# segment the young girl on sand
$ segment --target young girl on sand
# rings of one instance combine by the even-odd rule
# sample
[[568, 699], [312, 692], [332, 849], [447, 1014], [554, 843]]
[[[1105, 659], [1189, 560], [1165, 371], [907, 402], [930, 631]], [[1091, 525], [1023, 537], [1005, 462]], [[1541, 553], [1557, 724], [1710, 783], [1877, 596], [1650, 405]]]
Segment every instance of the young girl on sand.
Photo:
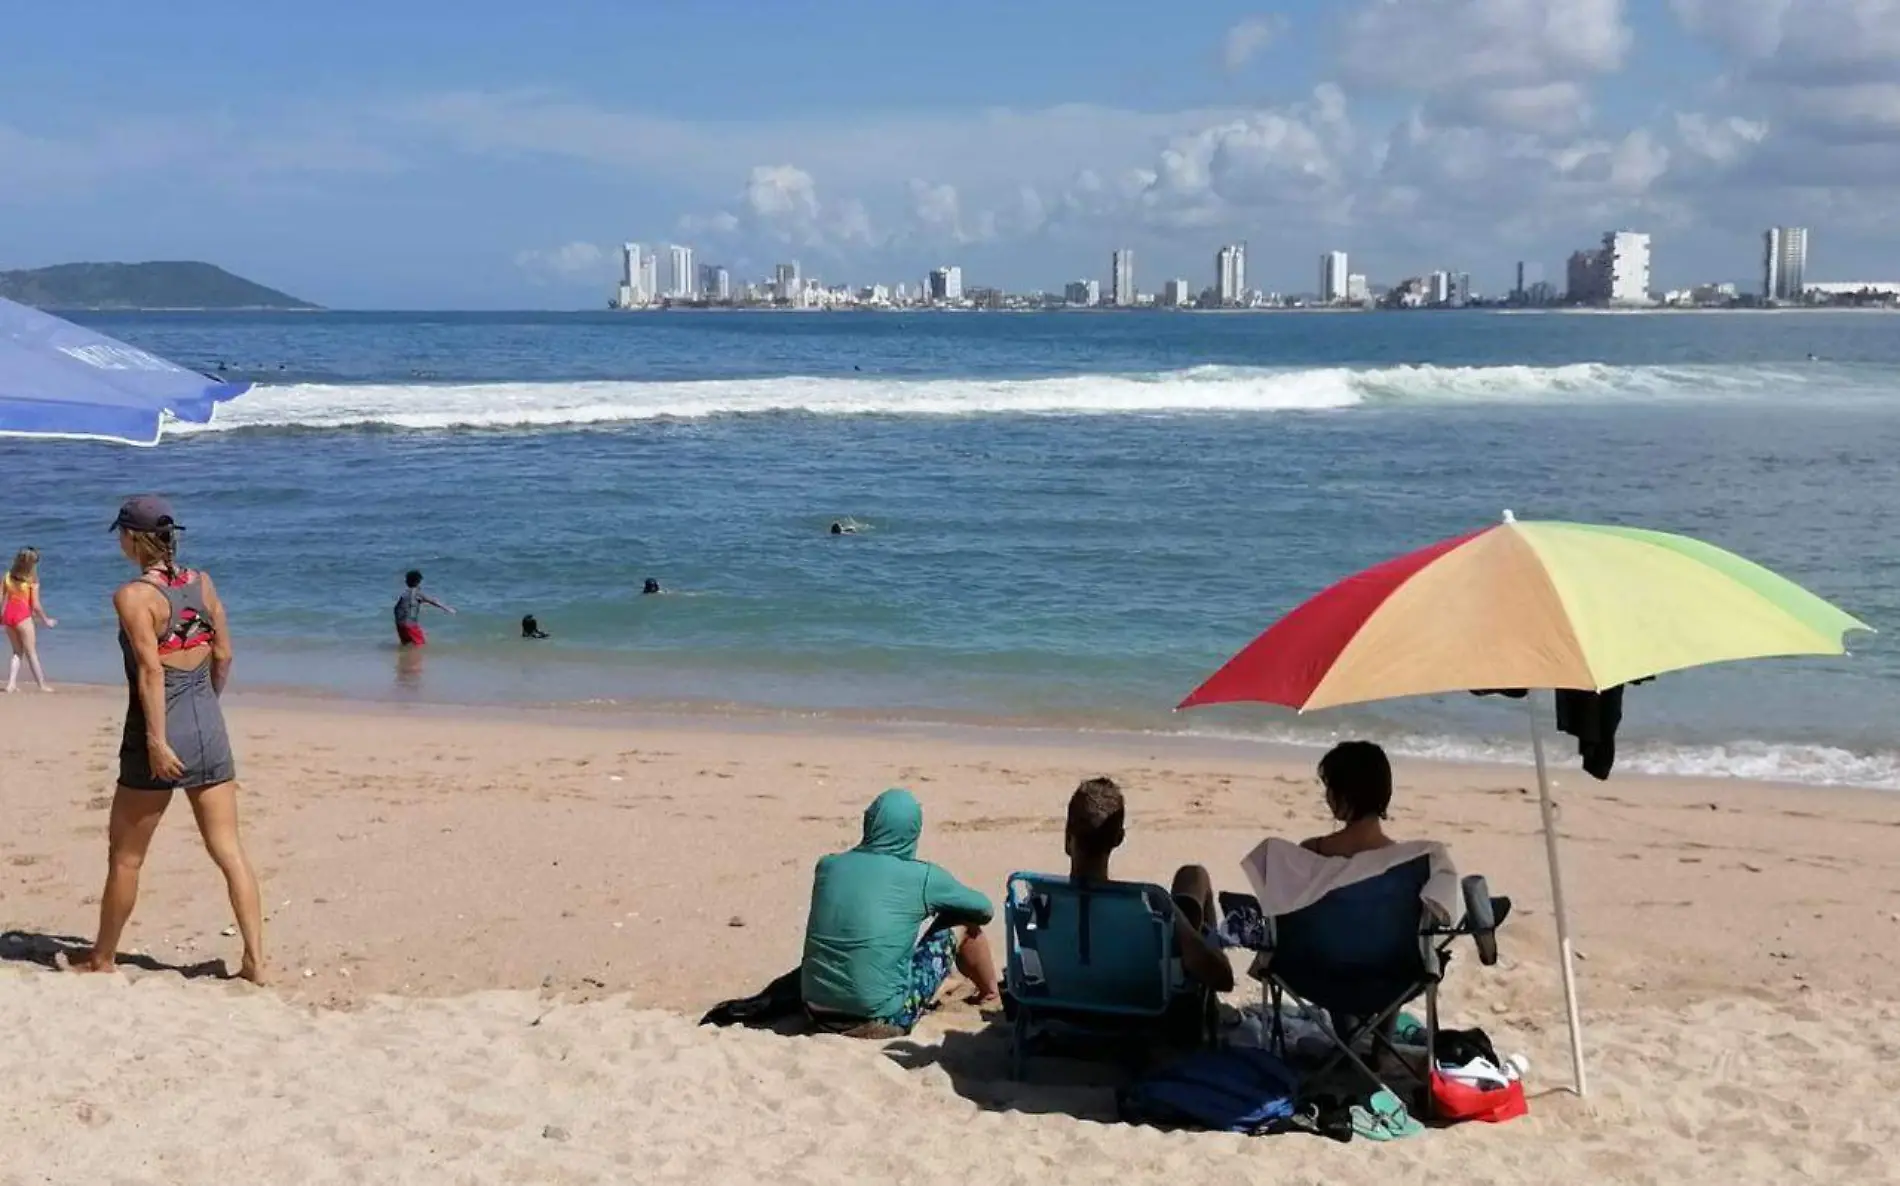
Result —
[[41, 602], [37, 571], [40, 555], [36, 549], [29, 547], [18, 552], [4, 578], [0, 578], [0, 625], [4, 628], [11, 650], [6, 693], [16, 692], [21, 665], [24, 660], [41, 691], [50, 692], [37, 651], [36, 634], [37, 625], [53, 628], [58, 622], [46, 613]]

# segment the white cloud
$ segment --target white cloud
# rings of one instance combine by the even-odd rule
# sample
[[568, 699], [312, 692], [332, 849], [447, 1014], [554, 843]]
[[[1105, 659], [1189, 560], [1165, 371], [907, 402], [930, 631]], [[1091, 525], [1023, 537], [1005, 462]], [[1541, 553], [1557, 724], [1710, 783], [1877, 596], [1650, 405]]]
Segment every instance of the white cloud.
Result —
[[1223, 41], [1222, 52], [1222, 65], [1228, 73], [1238, 72], [1273, 43], [1286, 29], [1286, 20], [1277, 14], [1250, 16], [1239, 21], [1228, 30]]
[[604, 282], [614, 268], [614, 256], [610, 250], [592, 242], [574, 241], [556, 247], [544, 249], [527, 249], [517, 252], [514, 261], [517, 267], [534, 283]]
[[1364, 89], [1428, 97], [1437, 122], [1552, 132], [1572, 131], [1588, 122], [1587, 98], [1580, 84], [1621, 69], [1634, 37], [1624, 19], [1623, 0], [1369, 0], [1345, 21], [1341, 67], [1345, 78]]

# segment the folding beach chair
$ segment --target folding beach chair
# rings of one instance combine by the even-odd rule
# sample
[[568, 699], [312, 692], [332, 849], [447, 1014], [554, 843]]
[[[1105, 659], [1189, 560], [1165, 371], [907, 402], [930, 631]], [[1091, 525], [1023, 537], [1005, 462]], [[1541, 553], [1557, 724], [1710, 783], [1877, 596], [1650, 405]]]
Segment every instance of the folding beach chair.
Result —
[[[1382, 1048], [1427, 1087], [1436, 1056], [1437, 994], [1457, 938], [1471, 935], [1483, 966], [1497, 963], [1496, 931], [1510, 910], [1509, 899], [1491, 897], [1484, 877], [1473, 875], [1461, 880], [1465, 916], [1455, 926], [1438, 925], [1426, 911], [1420, 895], [1430, 875], [1430, 858], [1422, 855], [1372, 878], [1335, 888], [1314, 903], [1278, 917], [1263, 918], [1258, 900], [1247, 894], [1222, 894], [1227, 932], [1259, 936], [1250, 946], [1259, 952], [1251, 974], [1262, 981], [1274, 1051], [1285, 1058], [1287, 1046], [1282, 1007], [1286, 998], [1314, 1008], [1333, 1052], [1305, 1078], [1311, 1083], [1347, 1061], [1380, 1088], [1390, 1088], [1353, 1048], [1369, 1036], [1376, 1050]], [[1390, 1030], [1400, 1010], [1422, 996], [1426, 1001], [1425, 1058], [1422, 1066], [1409, 1060], [1393, 1043]]]
[[[1004, 989], [1012, 1022], [1010, 1074], [1022, 1079], [1032, 1043], [1052, 1032], [1115, 1038], [1157, 1036], [1171, 1031], [1181, 1007], [1198, 1008], [1203, 997], [1182, 972], [1174, 948], [1174, 903], [1169, 891], [1156, 885], [1114, 882], [1073, 883], [1067, 877], [1017, 872], [1008, 878], [1004, 906], [1007, 933]], [[1197, 1022], [1203, 1040], [1207, 1025]]]

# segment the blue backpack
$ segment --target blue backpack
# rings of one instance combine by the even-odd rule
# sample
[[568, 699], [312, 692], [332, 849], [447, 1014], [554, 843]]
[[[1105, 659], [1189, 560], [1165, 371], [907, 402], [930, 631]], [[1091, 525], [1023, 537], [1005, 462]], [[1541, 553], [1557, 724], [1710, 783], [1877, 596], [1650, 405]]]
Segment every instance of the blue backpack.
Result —
[[1124, 1122], [1169, 1127], [1190, 1127], [1243, 1134], [1254, 1133], [1293, 1115], [1299, 1084], [1297, 1074], [1273, 1054], [1259, 1048], [1226, 1048], [1198, 1051], [1118, 1091], [1118, 1114]]

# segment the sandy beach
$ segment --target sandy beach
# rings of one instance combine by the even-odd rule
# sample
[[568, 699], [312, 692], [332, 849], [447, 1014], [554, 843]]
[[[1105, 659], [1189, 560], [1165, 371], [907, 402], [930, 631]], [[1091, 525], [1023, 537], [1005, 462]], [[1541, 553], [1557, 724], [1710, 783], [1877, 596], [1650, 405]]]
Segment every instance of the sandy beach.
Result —
[[1131, 818], [1120, 874], [1158, 879], [1190, 859], [1234, 887], [1240, 857], [1265, 835], [1308, 836], [1324, 825], [1309, 752], [1171, 738], [885, 726], [780, 718], [669, 718], [582, 709], [457, 710], [236, 696], [231, 707], [251, 851], [265, 888], [275, 986], [262, 992], [207, 975], [238, 954], [219, 880], [179, 803], [155, 843], [119, 977], [62, 977], [44, 969], [57, 946], [83, 943], [94, 923], [122, 692], [68, 689], [0, 701], [0, 929], [0, 1009], [12, 1024], [1, 1054], [0, 1182], [355, 1182], [867, 1181], [1376, 1182], [1444, 1177], [1469, 1182], [1885, 1181], [1900, 1128], [1900, 797], [1878, 792], [1562, 774], [1560, 792], [1595, 1081], [1587, 1103], [1553, 1091], [1569, 1078], [1545, 872], [1529, 769], [1400, 763], [1393, 834], [1448, 841], [1459, 864], [1517, 900], [1497, 968], [1462, 961], [1445, 986], [1446, 1021], [1478, 1025], [1531, 1060], [1532, 1116], [1497, 1128], [1470, 1126], [1391, 1146], [1163, 1133], [1110, 1124], [1112, 1097], [1085, 1069], [1053, 1062], [1029, 1085], [1005, 1081], [1001, 1042], [971, 1008], [949, 1007], [893, 1046], [694, 1029], [691, 1019], [720, 998], [743, 995], [796, 963], [812, 860], [855, 841], [860, 809], [883, 786], [910, 785], [928, 813], [923, 853], [994, 896], [1012, 869], [1061, 867], [1060, 810], [1078, 777], [1106, 772], [1128, 787]]

